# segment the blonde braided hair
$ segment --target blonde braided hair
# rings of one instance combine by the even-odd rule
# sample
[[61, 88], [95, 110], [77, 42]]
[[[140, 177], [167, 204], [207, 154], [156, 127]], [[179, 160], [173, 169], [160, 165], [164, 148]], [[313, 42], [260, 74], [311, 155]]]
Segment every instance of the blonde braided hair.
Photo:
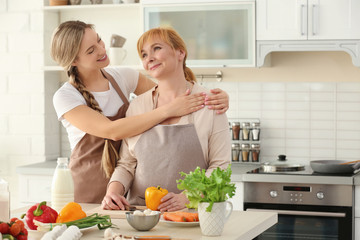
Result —
[[54, 60], [67, 71], [70, 83], [81, 93], [85, 100], [88, 106], [98, 112], [103, 113], [98, 103], [95, 99], [92, 93], [88, 91], [83, 83], [79, 77], [79, 74], [76, 66], [72, 66], [72, 64], [75, 60], [78, 54], [80, 47], [86, 28], [94, 29], [94, 26], [91, 24], [87, 24], [81, 21], [67, 21], [60, 24], [54, 32], [52, 37], [51, 44], [51, 55]]
[[[64, 68], [68, 75], [70, 83], [81, 93], [89, 107], [102, 114], [102, 111], [98, 103], [92, 93], [87, 90], [82, 80], [80, 79], [77, 67], [72, 65], [75, 60], [79, 52], [82, 39], [87, 28], [94, 29], [94, 26], [80, 21], [68, 21], [59, 25], [57, 29], [54, 32], [51, 43], [51, 56], [58, 64]], [[106, 177], [109, 178], [115, 169], [118, 156], [117, 150], [112, 145], [110, 140], [106, 139], [104, 147], [103, 156], [101, 160], [101, 166]]]

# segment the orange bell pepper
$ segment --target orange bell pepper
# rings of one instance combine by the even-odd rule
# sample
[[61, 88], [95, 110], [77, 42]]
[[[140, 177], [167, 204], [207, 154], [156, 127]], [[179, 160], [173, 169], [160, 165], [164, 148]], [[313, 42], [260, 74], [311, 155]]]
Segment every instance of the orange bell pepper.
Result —
[[148, 208], [154, 211], [158, 210], [158, 206], [160, 205], [162, 197], [163, 197], [168, 194], [168, 190], [166, 189], [164, 189], [159, 186], [157, 187], [148, 187], [145, 192], [145, 200], [147, 208]]
[[86, 213], [84, 212], [79, 204], [75, 202], [70, 202], [66, 205], [65, 205], [59, 213], [59, 214], [56, 220], [56, 223], [61, 223], [68, 222], [84, 218], [86, 217]]

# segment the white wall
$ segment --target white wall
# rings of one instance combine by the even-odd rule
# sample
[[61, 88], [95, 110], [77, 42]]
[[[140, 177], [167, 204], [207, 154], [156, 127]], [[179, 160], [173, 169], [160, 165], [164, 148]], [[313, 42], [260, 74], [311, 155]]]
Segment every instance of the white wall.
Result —
[[1, 104], [0, 113], [0, 176], [10, 182], [11, 199], [18, 198], [17, 185], [16, 166], [44, 161], [45, 160], [44, 125], [44, 82], [42, 69], [43, 63], [43, 27], [42, 0], [0, 0], [0, 100]]

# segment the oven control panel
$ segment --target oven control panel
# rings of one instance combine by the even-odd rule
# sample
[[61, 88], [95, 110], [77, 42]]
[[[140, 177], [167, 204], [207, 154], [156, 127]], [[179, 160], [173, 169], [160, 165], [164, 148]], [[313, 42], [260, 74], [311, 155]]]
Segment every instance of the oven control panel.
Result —
[[334, 185], [318, 184], [278, 183], [247, 182], [246, 182], [244, 184], [244, 202], [272, 203], [277, 204], [300, 204], [325, 205], [352, 206], [353, 202], [352, 196], [354, 191], [352, 185]]

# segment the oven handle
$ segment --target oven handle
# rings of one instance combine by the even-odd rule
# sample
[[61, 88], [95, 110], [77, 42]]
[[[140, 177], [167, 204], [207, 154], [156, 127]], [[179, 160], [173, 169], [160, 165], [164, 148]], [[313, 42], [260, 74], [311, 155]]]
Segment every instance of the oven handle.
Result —
[[306, 211], [297, 211], [283, 210], [279, 210], [261, 209], [255, 209], [249, 208], [245, 210], [248, 211], [260, 211], [271, 212], [275, 212], [279, 214], [288, 215], [310, 216], [332, 217], [345, 217], [346, 215], [345, 213], [331, 212], [320, 212], [310, 211], [312, 212]]

